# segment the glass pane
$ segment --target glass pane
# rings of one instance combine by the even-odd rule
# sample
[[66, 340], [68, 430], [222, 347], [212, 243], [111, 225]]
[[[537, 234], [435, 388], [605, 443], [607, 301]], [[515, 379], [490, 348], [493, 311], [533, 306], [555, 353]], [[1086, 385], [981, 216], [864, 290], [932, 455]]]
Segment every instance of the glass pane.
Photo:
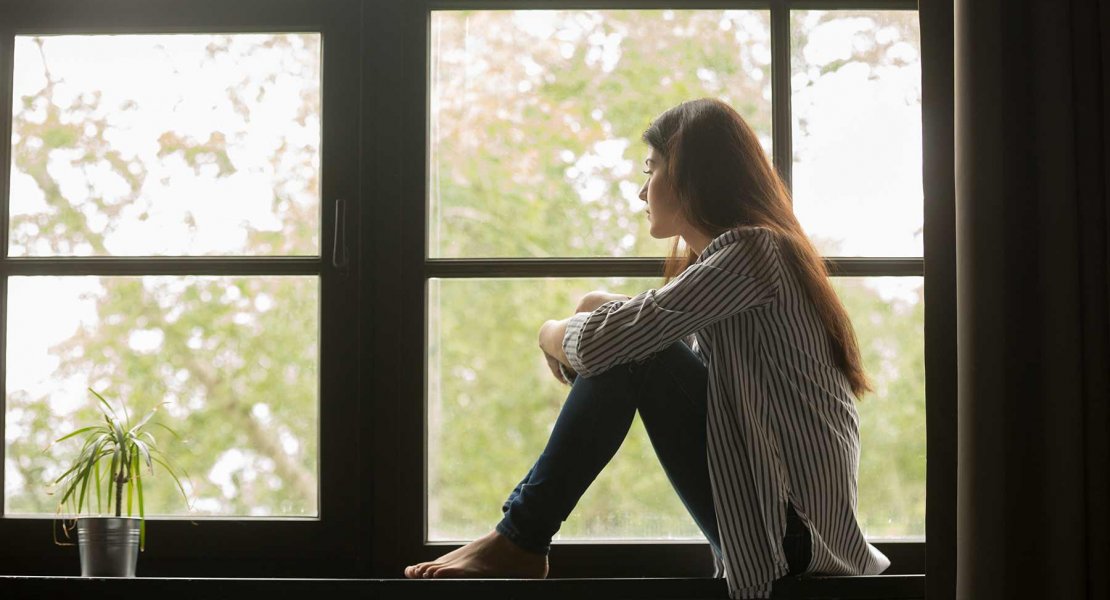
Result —
[[645, 176], [640, 173], [648, 149], [639, 138], [654, 117], [682, 101], [705, 96], [720, 97], [736, 108], [758, 134], [769, 157], [771, 153], [771, 97], [769, 12], [745, 10], [625, 10], [617, 11], [441, 11], [432, 12], [429, 174], [429, 257], [663, 256], [670, 246], [650, 237], [639, 191]]
[[7, 316], [5, 515], [53, 514], [57, 497], [48, 495], [48, 486], [80, 449], [80, 443], [64, 442], [43, 453], [51, 441], [98, 417], [88, 386], [116, 401], [125, 400], [133, 417], [165, 401], [155, 420], [175, 430], [182, 440], [153, 428], [158, 444], [189, 476], [183, 481], [194, 503], [190, 512], [169, 478], [156, 464], [154, 475], [143, 477], [147, 515], [203, 516], [308, 517], [318, 515], [319, 333], [319, 278], [302, 276], [198, 277], [149, 276], [145, 277], [14, 277], [9, 280]]
[[[501, 504], [541, 453], [569, 389], [552, 377], [535, 342], [537, 330], [545, 319], [570, 315], [581, 295], [598, 288], [631, 295], [660, 283], [653, 279], [559, 279], [429, 280], [428, 481], [428, 536], [430, 540], [470, 540], [488, 533], [501, 517]], [[590, 487], [554, 539], [674, 538], [705, 539], [665, 477], [638, 416], [618, 453]]]
[[9, 256], [280, 255], [319, 255], [320, 205], [320, 34], [238, 34], [234, 35], [70, 35], [15, 38], [12, 152]]
[[831, 256], [921, 256], [923, 215], [920, 40], [917, 11], [812, 11], [791, 11], [792, 33], [793, 196], [796, 214], [823, 254]]
[[870, 277], [866, 278], [834, 278], [833, 283], [853, 322], [861, 349], [864, 365], [875, 390], [857, 403], [861, 424], [861, 450], [859, 480], [858, 515], [865, 534], [869, 539], [900, 538], [925, 539], [926, 446], [923, 277]]
[[[660, 283], [650, 279], [543, 279], [429, 280], [428, 480], [429, 540], [468, 540], [486, 534], [501, 517], [500, 505], [542, 451], [568, 390], [552, 378], [535, 344], [536, 331], [544, 320], [569, 314], [580, 295], [597, 288], [631, 295]], [[862, 450], [860, 472], [859, 519], [870, 538], [924, 536], [925, 485], [924, 388], [922, 278], [838, 278], [834, 282], [857, 328], [865, 363], [877, 391], [860, 402]], [[582, 498], [556, 540], [640, 538], [703, 539], [700, 532], [672, 490], [638, 418], [618, 454]]]

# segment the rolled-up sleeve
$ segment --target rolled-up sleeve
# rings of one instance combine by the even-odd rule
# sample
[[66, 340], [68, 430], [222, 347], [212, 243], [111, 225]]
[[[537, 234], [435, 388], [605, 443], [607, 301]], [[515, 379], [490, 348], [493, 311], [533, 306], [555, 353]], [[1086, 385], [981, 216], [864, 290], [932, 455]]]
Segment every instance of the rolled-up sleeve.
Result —
[[626, 301], [614, 301], [602, 305], [590, 313], [578, 313], [568, 320], [562, 347], [570, 365], [579, 374], [589, 376], [602, 372], [615, 365], [643, 359], [712, 323], [744, 311], [764, 306], [775, 298], [781, 283], [780, 270], [767, 248], [759, 248], [753, 253], [749, 244], [740, 244], [720, 250], [705, 262], [696, 262], [663, 287], [646, 291]]

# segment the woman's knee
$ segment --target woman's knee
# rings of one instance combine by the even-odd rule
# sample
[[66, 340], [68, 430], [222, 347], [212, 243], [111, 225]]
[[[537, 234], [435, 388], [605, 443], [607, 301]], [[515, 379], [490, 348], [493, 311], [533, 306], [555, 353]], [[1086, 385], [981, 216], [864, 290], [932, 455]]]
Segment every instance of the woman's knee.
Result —
[[677, 342], [653, 355], [637, 367], [641, 374], [641, 391], [637, 400], [643, 418], [651, 418], [653, 412], [667, 413], [673, 409], [676, 403], [692, 403], [693, 407], [704, 404], [708, 375], [707, 370], [698, 357], [683, 342]]
[[671, 344], [635, 364], [635, 368], [651, 375], [658, 375], [664, 372], [686, 376], [698, 376], [700, 372], [704, 372], [705, 368], [698, 357], [685, 343], [679, 341]]
[[615, 386], [633, 393], [637, 396], [646, 396], [652, 387], [671, 387], [676, 380], [697, 380], [706, 376], [704, 365], [683, 342], [676, 342], [640, 360], [614, 366], [600, 373], [585, 377], [579, 376], [574, 384], [611, 387]]

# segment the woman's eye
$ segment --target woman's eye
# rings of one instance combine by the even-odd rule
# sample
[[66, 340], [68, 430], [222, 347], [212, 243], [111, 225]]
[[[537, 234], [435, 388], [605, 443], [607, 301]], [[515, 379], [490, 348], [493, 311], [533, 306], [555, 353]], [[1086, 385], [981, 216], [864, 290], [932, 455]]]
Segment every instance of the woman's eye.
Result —
[[641, 171], [645, 174], [650, 176], [653, 173], [650, 171]]

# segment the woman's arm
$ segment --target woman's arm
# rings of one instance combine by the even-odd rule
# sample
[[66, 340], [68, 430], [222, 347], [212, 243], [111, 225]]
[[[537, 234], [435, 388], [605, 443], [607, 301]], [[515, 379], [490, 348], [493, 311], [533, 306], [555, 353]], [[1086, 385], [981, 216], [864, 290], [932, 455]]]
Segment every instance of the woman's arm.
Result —
[[[555, 359], [560, 363], [569, 367], [562, 343], [566, 332], [566, 325], [570, 318], [561, 320], [548, 320], [541, 326], [539, 334], [539, 345], [545, 354]], [[582, 297], [576, 308], [576, 315], [582, 313], [589, 313], [607, 302], [628, 300], [631, 296], [600, 291], [593, 291]]]
[[[550, 369], [555, 377], [563, 383], [570, 383], [577, 375], [570, 366], [563, 348], [563, 340], [565, 336], [567, 319], [561, 320], [549, 320], [541, 326], [539, 334], [539, 345], [544, 354]], [[581, 298], [576, 308], [576, 313], [589, 313], [607, 302], [629, 300], [630, 296], [602, 291], [592, 291]]]
[[643, 359], [694, 332], [737, 313], [766, 305], [776, 297], [781, 283], [781, 268], [770, 232], [755, 232], [713, 253], [703, 262], [696, 262], [663, 287], [646, 291], [624, 302], [610, 302], [589, 313], [580, 313], [566, 320], [546, 325], [546, 337], [563, 330], [563, 356], [576, 373], [588, 376], [602, 372], [615, 365]]

